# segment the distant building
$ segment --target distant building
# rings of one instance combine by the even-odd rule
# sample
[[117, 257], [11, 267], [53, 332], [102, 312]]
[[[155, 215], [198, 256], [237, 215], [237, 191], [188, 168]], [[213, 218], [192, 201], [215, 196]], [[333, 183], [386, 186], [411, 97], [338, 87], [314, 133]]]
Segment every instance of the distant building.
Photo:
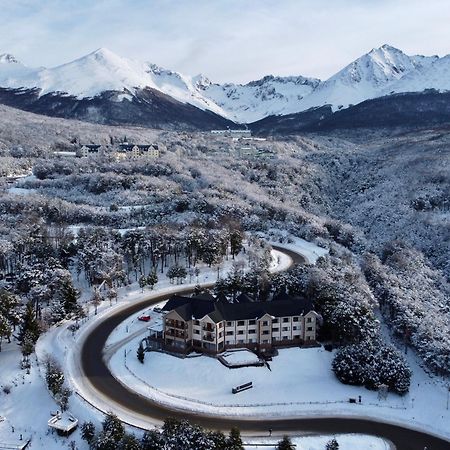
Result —
[[124, 144], [120, 144], [119, 148], [116, 152], [116, 157], [121, 158], [126, 158], [137, 159], [143, 157], [155, 158], [159, 158], [161, 153], [159, 144], [130, 144], [126, 143]]
[[77, 150], [76, 155], [78, 157], [84, 157], [84, 158], [92, 156], [96, 156], [100, 153], [101, 145], [99, 144], [84, 144]]
[[275, 156], [275, 152], [267, 149], [263, 149], [255, 147], [250, 146], [246, 146], [244, 147], [240, 147], [237, 152], [239, 157], [242, 158], [254, 158], [267, 159], [274, 158]]
[[241, 302], [230, 303], [225, 300], [218, 300], [208, 295], [202, 295], [194, 297], [185, 297], [175, 295], [166, 304], [163, 309], [163, 337], [165, 349], [182, 352], [194, 350], [210, 353], [218, 353], [230, 348], [244, 347], [260, 351], [267, 351], [274, 347], [315, 344], [318, 324], [318, 315], [313, 309], [312, 302], [306, 299], [283, 296], [269, 302], [254, 302], [247, 296], [243, 297]]
[[235, 138], [240, 138], [251, 137], [251, 130], [247, 129], [227, 129], [223, 130], [211, 130], [211, 134], [217, 136], [223, 136]]

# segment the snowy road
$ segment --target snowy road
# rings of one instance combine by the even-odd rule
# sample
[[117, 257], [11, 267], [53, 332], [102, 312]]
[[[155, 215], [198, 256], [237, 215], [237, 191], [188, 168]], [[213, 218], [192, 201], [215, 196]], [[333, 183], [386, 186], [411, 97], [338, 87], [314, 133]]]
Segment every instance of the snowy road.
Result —
[[[448, 450], [450, 446], [449, 442], [429, 434], [403, 426], [374, 420], [369, 418], [361, 418], [337, 416], [330, 407], [329, 414], [321, 414], [321, 417], [289, 417], [285, 416], [256, 418], [248, 417], [229, 417], [188, 411], [175, 408], [168, 408], [129, 390], [112, 376], [102, 356], [107, 338], [110, 334], [122, 321], [146, 307], [164, 300], [171, 296], [175, 291], [179, 294], [186, 294], [193, 291], [191, 287], [181, 289], [175, 288], [142, 301], [118, 308], [114, 312], [91, 324], [83, 333], [74, 354], [80, 350], [81, 360], [74, 360], [71, 369], [73, 382], [80, 395], [92, 402], [95, 406], [104, 411], [112, 410], [125, 421], [139, 427], [146, 428], [155, 424], [160, 424], [167, 416], [187, 418], [208, 428], [227, 429], [236, 426], [246, 433], [264, 433], [271, 428], [275, 433], [290, 432], [337, 433], [359, 433], [381, 436], [391, 441], [401, 450], [423, 450], [425, 446], [430, 450]], [[303, 262], [303, 258], [293, 251], [277, 248], [296, 262]]]

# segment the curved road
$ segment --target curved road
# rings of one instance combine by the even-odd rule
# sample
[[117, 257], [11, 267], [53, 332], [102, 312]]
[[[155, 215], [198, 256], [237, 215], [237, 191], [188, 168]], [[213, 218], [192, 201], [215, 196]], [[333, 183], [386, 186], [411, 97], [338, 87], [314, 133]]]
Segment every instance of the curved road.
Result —
[[[178, 411], [160, 405], [129, 390], [114, 378], [101, 356], [108, 336], [122, 321], [146, 307], [167, 299], [170, 295], [164, 294], [143, 302], [131, 305], [104, 319], [89, 333], [82, 344], [81, 355], [81, 368], [95, 390], [99, 391], [104, 396], [126, 409], [153, 420], [163, 421], [166, 417], [186, 418], [207, 428], [225, 430], [235, 426], [246, 432], [259, 432], [265, 435], [270, 428], [275, 432], [301, 432], [338, 434], [343, 433], [358, 433], [381, 436], [390, 440], [400, 450], [435, 450], [450, 450], [450, 442], [435, 436], [409, 429], [403, 426], [363, 419], [346, 417], [278, 419], [230, 418], [215, 417], [200, 413]], [[305, 259], [294, 252], [274, 246], [274, 248], [290, 256], [295, 263], [302, 263]], [[182, 294], [192, 293], [192, 289], [182, 289], [177, 293]], [[333, 411], [330, 407], [329, 415], [333, 417]]]

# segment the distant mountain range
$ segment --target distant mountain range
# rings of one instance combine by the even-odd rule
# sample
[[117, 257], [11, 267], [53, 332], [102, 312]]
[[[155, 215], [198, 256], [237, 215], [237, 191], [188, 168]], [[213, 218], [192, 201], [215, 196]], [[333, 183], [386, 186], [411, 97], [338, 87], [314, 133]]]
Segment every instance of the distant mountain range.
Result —
[[[384, 45], [358, 58], [325, 81], [299, 76], [283, 77], [269, 76], [244, 84], [216, 84], [201, 75], [190, 77], [154, 65], [123, 58], [106, 49], [100, 49], [74, 61], [52, 68], [30, 68], [19, 62], [13, 55], [0, 54], [0, 103], [43, 114], [113, 124], [127, 124], [165, 128], [204, 129], [257, 122], [264, 124], [304, 119], [315, 127], [320, 127], [319, 122], [331, 117], [342, 117], [342, 111], [353, 109], [354, 105], [380, 98], [402, 103], [406, 97], [425, 99], [418, 93], [446, 93], [450, 91], [450, 56], [409, 56], [394, 47]], [[435, 98], [427, 96], [427, 102]]]

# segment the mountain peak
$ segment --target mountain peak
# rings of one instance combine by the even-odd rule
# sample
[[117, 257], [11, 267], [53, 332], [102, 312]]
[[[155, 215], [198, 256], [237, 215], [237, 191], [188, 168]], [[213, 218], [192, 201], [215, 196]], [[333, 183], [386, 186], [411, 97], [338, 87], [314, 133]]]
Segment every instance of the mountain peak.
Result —
[[401, 50], [388, 44], [383, 44], [380, 48], [379, 46], [379, 50], [390, 51], [396, 52], [403, 53]]
[[14, 64], [18, 64], [19, 62], [13, 55], [6, 53], [2, 54], [0, 54], [0, 63]]

